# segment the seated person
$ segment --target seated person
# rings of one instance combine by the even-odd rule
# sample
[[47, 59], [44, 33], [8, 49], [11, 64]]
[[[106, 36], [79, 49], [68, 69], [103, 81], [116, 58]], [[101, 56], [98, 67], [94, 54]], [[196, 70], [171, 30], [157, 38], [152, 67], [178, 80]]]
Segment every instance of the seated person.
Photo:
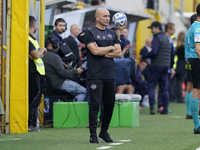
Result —
[[82, 70], [81, 67], [74, 69], [64, 69], [68, 67], [62, 62], [62, 61], [58, 54], [57, 55], [59, 48], [59, 43], [57, 43], [57, 47], [54, 46], [54, 49], [52, 43], [47, 43], [47, 47], [48, 55], [45, 55], [45, 57], [43, 59], [45, 67], [46, 75], [49, 79], [51, 83], [54, 88], [59, 89], [65, 90], [70, 93], [74, 96], [76, 101], [84, 101], [86, 96], [87, 90], [76, 82], [72, 81], [74, 75], [80, 74], [83, 72], [83, 68]]
[[125, 58], [123, 59], [116, 59], [114, 60], [115, 64], [116, 78], [116, 93], [121, 94], [119, 93], [133, 94], [134, 92], [134, 90], [131, 84], [130, 85], [131, 79], [135, 74], [135, 63], [136, 63], [133, 59], [129, 58]]
[[133, 94], [134, 93], [134, 89], [132, 85], [130, 83], [129, 85], [125, 84], [123, 85], [121, 85], [116, 88], [116, 93], [121, 94], [125, 93], [126, 94]]
[[[148, 94], [147, 87], [147, 81], [143, 80], [142, 77], [142, 72], [146, 67], [148, 64], [149, 63], [145, 60], [141, 60], [137, 68], [136, 74], [132, 79], [132, 84], [135, 90], [135, 93], [140, 94], [142, 96], [142, 100], [144, 96]], [[141, 100], [140, 103], [141, 105]]]

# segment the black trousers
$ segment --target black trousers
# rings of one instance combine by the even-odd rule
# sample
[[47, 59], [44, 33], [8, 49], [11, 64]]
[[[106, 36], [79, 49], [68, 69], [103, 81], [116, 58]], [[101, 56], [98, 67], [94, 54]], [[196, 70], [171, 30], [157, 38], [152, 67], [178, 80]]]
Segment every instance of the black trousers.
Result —
[[37, 109], [40, 103], [43, 91], [42, 83], [41, 79], [42, 81], [42, 76], [37, 72], [35, 73], [29, 73], [29, 111], [28, 126], [32, 126], [35, 127], [37, 123]]
[[88, 84], [90, 93], [90, 98], [89, 115], [89, 119], [90, 135], [93, 136], [97, 136], [96, 132], [97, 124], [97, 116], [99, 111], [99, 107], [101, 104], [101, 100], [103, 100], [104, 109], [103, 116], [101, 131], [102, 133], [107, 132], [112, 116], [114, 106], [115, 102], [115, 97], [116, 87], [114, 78], [113, 80], [98, 79], [100, 80], [88, 80]]

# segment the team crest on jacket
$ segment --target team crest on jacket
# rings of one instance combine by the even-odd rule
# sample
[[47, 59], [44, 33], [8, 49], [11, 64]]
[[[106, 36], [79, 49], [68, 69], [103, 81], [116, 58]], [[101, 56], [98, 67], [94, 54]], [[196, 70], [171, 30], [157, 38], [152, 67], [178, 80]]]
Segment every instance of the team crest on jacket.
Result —
[[95, 90], [97, 87], [98, 86], [93, 83], [90, 87], [92, 90]]

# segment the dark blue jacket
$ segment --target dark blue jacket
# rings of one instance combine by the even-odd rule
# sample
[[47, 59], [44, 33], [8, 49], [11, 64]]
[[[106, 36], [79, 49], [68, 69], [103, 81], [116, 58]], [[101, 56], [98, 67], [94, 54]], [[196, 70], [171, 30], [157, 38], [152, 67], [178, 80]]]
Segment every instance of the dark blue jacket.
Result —
[[[122, 35], [121, 33], [120, 38], [121, 42], [120, 40], [121, 50], [123, 50], [129, 43], [130, 45], [130, 42], [127, 38], [126, 40], [123, 34]], [[130, 50], [127, 50], [125, 54], [124, 53], [124, 58], [129, 58], [130, 56]]]
[[135, 74], [135, 61], [131, 58], [125, 58], [123, 59], [114, 59], [115, 66], [116, 76], [116, 87], [120, 85], [126, 84], [130, 84], [130, 78], [134, 76]]
[[[148, 80], [149, 70], [149, 65], [145, 66], [147, 67], [142, 71], [143, 76], [144, 74], [145, 80]], [[140, 55], [144, 55], [144, 54], [148, 53], [148, 50], [145, 45], [141, 50], [140, 53]]]
[[51, 37], [53, 37], [61, 46], [63, 44], [63, 40], [61, 36], [60, 38], [60, 35], [54, 30], [49, 36], [47, 39], [47, 43], [51, 43], [50, 38]]
[[136, 74], [133, 78], [132, 76], [132, 84], [136, 89], [137, 86], [146, 85], [147, 83], [147, 81], [143, 80], [142, 77], [142, 73], [137, 65], [137, 69]]

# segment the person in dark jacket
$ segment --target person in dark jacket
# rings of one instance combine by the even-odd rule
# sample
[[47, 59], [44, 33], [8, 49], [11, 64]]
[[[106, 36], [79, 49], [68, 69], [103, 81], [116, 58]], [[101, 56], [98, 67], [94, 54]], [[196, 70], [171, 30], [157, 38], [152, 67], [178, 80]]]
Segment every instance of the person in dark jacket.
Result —
[[80, 60], [79, 51], [78, 44], [76, 40], [77, 37], [81, 31], [80, 26], [76, 24], [72, 24], [74, 25], [71, 25], [70, 30], [70, 34], [67, 38], [63, 39], [63, 42], [68, 44], [68, 45], [74, 54], [76, 58], [76, 63], [79, 64], [80, 64]]
[[[141, 55], [143, 55], [150, 52], [152, 49], [151, 50], [151, 45], [152, 39], [150, 38], [148, 38], [147, 37], [145, 46], [141, 49], [140, 54]], [[146, 81], [147, 79], [148, 81], [149, 71], [149, 67], [151, 66], [147, 65], [145, 69], [142, 71], [142, 75], [144, 75]], [[149, 65], [151, 61], [149, 57], [148, 59], [146, 59], [148, 63]]]
[[[131, 48], [132, 44], [130, 44], [130, 42], [126, 39], [125, 38], [124, 33], [123, 35], [123, 31], [125, 28], [126, 24], [125, 24], [121, 27], [122, 26], [116, 27], [111, 28], [111, 30], [115, 31], [115, 32], [117, 35], [120, 42], [121, 49], [122, 53], [121, 51], [122, 55], [122, 59], [123, 57], [126, 58], [128, 58], [127, 54], [126, 53], [127, 53], [127, 51]], [[125, 56], [125, 53], [126, 55], [126, 57], [123, 56]], [[128, 53], [129, 55], [129, 52]]]
[[185, 48], [184, 43], [185, 45], [184, 40], [185, 34], [186, 33], [183, 32], [179, 33], [177, 41], [177, 45], [175, 54], [178, 59], [176, 68], [176, 72], [175, 76], [177, 84], [176, 88], [177, 88], [176, 102], [180, 102], [180, 103], [184, 102], [182, 95], [182, 84], [185, 79], [186, 75], [185, 63], [184, 50]]
[[168, 88], [168, 79], [167, 81], [168, 68], [170, 67], [173, 72], [173, 59], [174, 54], [172, 46], [167, 35], [166, 36], [164, 32], [162, 32], [162, 28], [160, 22], [155, 21], [149, 27], [154, 35], [154, 37], [152, 43], [152, 50], [151, 52], [141, 56], [140, 54], [139, 59], [142, 59], [151, 58], [151, 65], [149, 70], [150, 74], [149, 73], [148, 88], [148, 92], [150, 104], [150, 114], [155, 114], [154, 103], [155, 105], [155, 91], [157, 84], [158, 82], [159, 84], [159, 90], [161, 90], [162, 96], [163, 106], [164, 108], [162, 112], [161, 110], [161, 114], [168, 114], [169, 97]]
[[[134, 88], [135, 92], [136, 93], [141, 95], [143, 100], [144, 96], [148, 94], [147, 85], [147, 81], [142, 79], [142, 72], [148, 65], [148, 64], [147, 60], [144, 59], [143, 61], [142, 59], [137, 67], [136, 75], [133, 77], [132, 78], [132, 84]], [[140, 105], [141, 107], [141, 102], [143, 101], [140, 101]]]

